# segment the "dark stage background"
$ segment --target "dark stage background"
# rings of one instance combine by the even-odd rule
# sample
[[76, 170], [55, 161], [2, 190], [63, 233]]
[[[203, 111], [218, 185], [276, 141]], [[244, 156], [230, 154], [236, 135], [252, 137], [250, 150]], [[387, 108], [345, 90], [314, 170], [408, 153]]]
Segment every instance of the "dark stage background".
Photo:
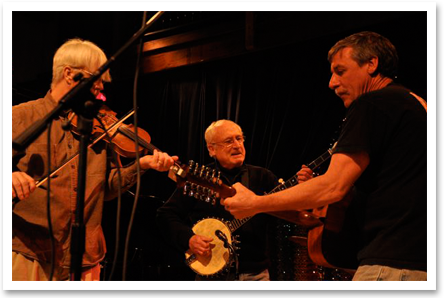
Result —
[[[139, 125], [150, 133], [153, 144], [173, 155], [178, 155], [183, 162], [193, 159], [201, 164], [209, 162], [203, 136], [206, 127], [214, 120], [226, 118], [241, 124], [246, 137], [247, 163], [266, 167], [285, 180], [294, 175], [303, 164], [311, 161], [328, 149], [345, 113], [341, 100], [328, 88], [330, 73], [327, 52], [336, 41], [353, 33], [366, 30], [375, 31], [389, 38], [398, 49], [400, 60], [399, 81], [425, 99], [427, 78], [426, 60], [427, 41], [426, 12], [257, 12], [248, 14], [244, 12], [166, 12], [148, 31], [145, 42], [196, 31], [213, 26], [229, 27], [233, 24], [240, 24], [242, 30], [252, 30], [244, 20], [253, 17], [254, 26], [253, 41], [244, 39], [238, 41], [245, 50], [229, 52], [214, 47], [206, 50], [223, 53], [209, 58], [160, 69], [144, 68], [141, 74], [138, 91]], [[13, 105], [44, 96], [50, 86], [52, 58], [57, 48], [69, 38], [78, 37], [94, 41], [111, 57], [141, 27], [142, 12], [13, 12], [12, 36], [13, 70]], [[193, 279], [193, 273], [183, 265], [183, 254], [171, 249], [158, 233], [154, 220], [156, 209], [164, 203], [175, 188], [175, 184], [164, 173], [150, 172], [142, 177], [141, 197], [138, 205], [129, 253], [129, 272], [126, 279], [141, 280], [182, 280]], [[278, 280], [339, 279], [341, 274], [329, 276], [323, 268], [305, 266], [308, 261], [300, 259], [305, 249], [287, 240], [290, 235], [305, 233], [293, 225], [279, 222], [273, 233], [277, 246], [273, 248], [273, 278]], [[132, 46], [111, 68], [113, 82], [104, 88], [108, 105], [121, 116], [132, 108], [133, 80], [136, 67], [136, 46]], [[116, 201], [105, 204], [104, 225], [109, 251], [104, 267], [106, 276], [111, 265], [114, 241]], [[122, 232], [124, 237], [133, 199], [128, 193], [124, 195]], [[173, 51], [179, 46], [191, 53], [196, 41], [172, 46], [165, 51]], [[162, 53], [158, 51], [144, 52], [144, 66]], [[206, 38], [214, 42], [222, 38], [209, 32]], [[115, 277], [119, 280], [121, 273], [121, 257]]]

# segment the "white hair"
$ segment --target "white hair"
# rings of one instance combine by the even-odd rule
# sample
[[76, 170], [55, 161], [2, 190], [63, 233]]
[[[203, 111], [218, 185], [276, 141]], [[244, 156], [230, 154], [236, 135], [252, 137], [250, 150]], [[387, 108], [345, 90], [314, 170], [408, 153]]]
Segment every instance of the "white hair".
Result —
[[230, 120], [225, 119], [221, 119], [221, 120], [214, 121], [214, 122], [210, 124], [210, 126], [206, 129], [205, 134], [205, 138], [207, 145], [212, 143], [215, 133], [215, 128], [221, 126], [226, 123], [231, 123], [238, 127], [242, 134], [243, 134], [241, 127], [236, 123]]
[[[90, 72], [94, 72], [108, 60], [104, 52], [95, 43], [77, 38], [69, 40], [59, 47], [54, 56], [53, 63], [52, 86], [63, 79], [63, 71], [64, 67], [69, 66], [78, 69], [83, 69]], [[109, 82], [112, 80], [108, 69], [102, 76], [103, 81]]]

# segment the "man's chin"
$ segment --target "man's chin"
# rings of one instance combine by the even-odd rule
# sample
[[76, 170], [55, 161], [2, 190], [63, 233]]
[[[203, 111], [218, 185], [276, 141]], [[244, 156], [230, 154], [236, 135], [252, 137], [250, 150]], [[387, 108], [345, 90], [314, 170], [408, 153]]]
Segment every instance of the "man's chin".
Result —
[[244, 159], [243, 157], [241, 158], [237, 158], [233, 160], [233, 164], [237, 165], [235, 166], [238, 167], [242, 166], [243, 162], [244, 164]]

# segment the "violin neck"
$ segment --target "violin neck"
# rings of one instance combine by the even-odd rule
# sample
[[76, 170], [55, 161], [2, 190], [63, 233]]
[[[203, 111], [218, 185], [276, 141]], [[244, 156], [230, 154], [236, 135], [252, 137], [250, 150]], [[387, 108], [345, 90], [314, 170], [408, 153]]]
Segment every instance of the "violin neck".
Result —
[[[160, 151], [158, 148], [150, 143], [147, 142], [141, 138], [137, 138], [138, 142], [138, 144], [148, 150], [151, 154], [156, 150]], [[136, 142], [136, 134], [128, 128], [120, 126], [118, 129], [118, 131], [135, 142]]]
[[[162, 151], [157, 148], [157, 147], [151, 144], [140, 138], [138, 138], [138, 143], [146, 149], [148, 150], [150, 154], [153, 154], [155, 149], [160, 152]], [[118, 131], [120, 132], [135, 142], [136, 142], [136, 134], [132, 131], [126, 127], [119, 126]], [[180, 169], [182, 169], [180, 165], [180, 163], [175, 162], [174, 165]], [[175, 173], [178, 175], [180, 174]], [[182, 170], [181, 173], [183, 172]]]

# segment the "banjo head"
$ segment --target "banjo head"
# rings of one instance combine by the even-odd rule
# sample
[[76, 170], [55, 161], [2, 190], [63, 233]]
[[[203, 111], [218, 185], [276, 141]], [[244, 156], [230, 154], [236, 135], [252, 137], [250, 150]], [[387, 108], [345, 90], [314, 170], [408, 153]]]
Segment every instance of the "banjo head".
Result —
[[[229, 249], [224, 247], [224, 242], [216, 236], [215, 231], [219, 230], [226, 236], [228, 243], [232, 244], [232, 239], [229, 227], [221, 220], [213, 218], [206, 218], [196, 223], [192, 229], [195, 234], [212, 238], [214, 240], [210, 243], [211, 249], [211, 254], [207, 256], [202, 256], [194, 255], [189, 249], [186, 253], [186, 259], [191, 261], [188, 262], [187, 262], [190, 268], [199, 275], [207, 276], [217, 274], [226, 268], [230, 263], [230, 257], [231, 257]], [[192, 262], [190, 257], [193, 258]]]

